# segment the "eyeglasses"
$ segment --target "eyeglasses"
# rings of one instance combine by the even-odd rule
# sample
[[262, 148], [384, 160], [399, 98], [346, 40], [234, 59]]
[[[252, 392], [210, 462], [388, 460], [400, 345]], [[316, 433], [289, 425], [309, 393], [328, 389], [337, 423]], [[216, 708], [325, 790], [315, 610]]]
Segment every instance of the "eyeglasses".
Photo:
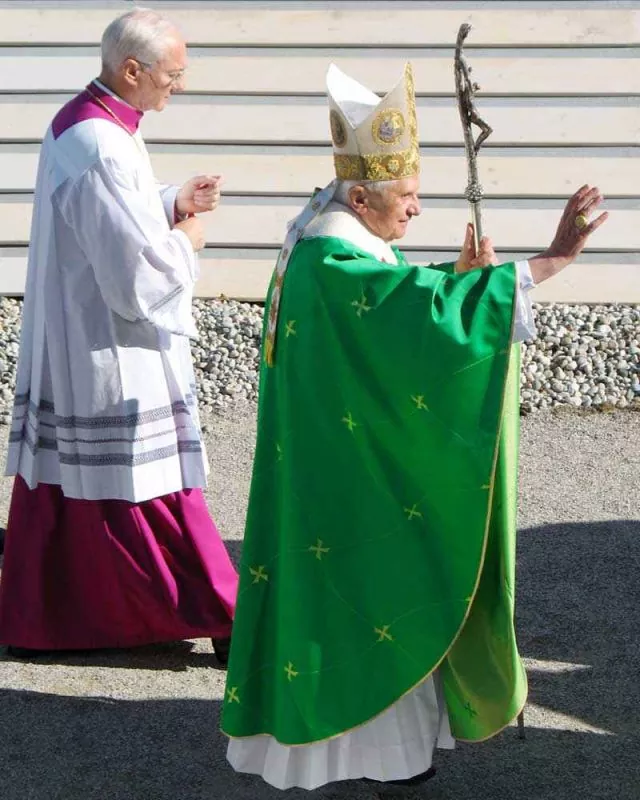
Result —
[[151, 71], [155, 65], [135, 59], [132, 59], [145, 71], [147, 71], [152, 82], [156, 88], [165, 88], [172, 87], [182, 81], [186, 73], [186, 69], [171, 71], [165, 73], [169, 78], [169, 82], [163, 86], [159, 86], [154, 79]]

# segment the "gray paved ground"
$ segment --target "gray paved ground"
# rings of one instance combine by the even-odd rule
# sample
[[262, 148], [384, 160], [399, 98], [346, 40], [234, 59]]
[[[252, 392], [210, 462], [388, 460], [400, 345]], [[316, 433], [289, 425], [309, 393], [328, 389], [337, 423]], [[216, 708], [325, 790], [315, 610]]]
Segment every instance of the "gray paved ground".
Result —
[[[519, 742], [512, 728], [488, 742], [437, 755], [438, 776], [420, 791], [374, 791], [358, 782], [327, 788], [310, 795], [324, 800], [404, 797], [454, 800], [639, 800], [640, 784], [640, 413], [578, 414], [540, 414], [522, 421], [518, 627], [531, 683], [527, 742]], [[216, 729], [224, 675], [216, 670], [209, 646], [203, 641], [126, 651], [57, 658], [37, 665], [0, 659], [0, 800], [269, 800], [281, 795], [255, 779], [235, 775], [224, 761], [225, 741]], [[254, 433], [252, 414], [208, 420], [209, 450], [214, 472], [208, 499], [236, 559], [239, 552]], [[10, 481], [0, 481], [0, 524], [4, 524]], [[286, 794], [294, 800], [309, 794], [293, 790]]]

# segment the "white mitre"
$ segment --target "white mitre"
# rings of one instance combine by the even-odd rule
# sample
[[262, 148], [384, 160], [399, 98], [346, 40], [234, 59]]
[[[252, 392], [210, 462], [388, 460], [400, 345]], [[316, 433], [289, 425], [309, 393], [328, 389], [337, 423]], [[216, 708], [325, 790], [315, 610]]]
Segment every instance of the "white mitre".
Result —
[[327, 75], [327, 87], [330, 110], [330, 125], [333, 145], [336, 176], [344, 180], [394, 180], [419, 174], [420, 165], [414, 83], [411, 65], [406, 63], [403, 76], [392, 90], [382, 99], [331, 63]]

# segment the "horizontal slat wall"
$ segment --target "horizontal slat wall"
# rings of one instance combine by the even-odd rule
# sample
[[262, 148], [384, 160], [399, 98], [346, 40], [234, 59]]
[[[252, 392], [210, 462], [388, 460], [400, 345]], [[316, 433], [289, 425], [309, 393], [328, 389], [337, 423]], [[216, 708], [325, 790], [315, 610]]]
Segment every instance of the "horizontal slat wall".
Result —
[[[249, 145], [243, 146], [151, 144], [149, 148], [156, 176], [161, 182], [178, 183], [186, 176], [208, 170], [223, 175], [225, 192], [235, 194], [280, 195], [285, 188], [288, 194], [308, 196], [309, 188], [324, 184], [332, 167], [330, 147], [308, 146]], [[483, 186], [487, 197], [564, 197], [585, 179], [585, 160], [588, 160], [589, 179], [609, 197], [636, 197], [640, 183], [640, 159], [635, 148], [617, 148], [614, 155], [604, 148], [585, 148], [570, 152], [549, 148], [540, 149], [507, 147], [484, 151], [482, 155]], [[436, 148], [422, 147], [422, 194], [427, 197], [460, 196], [466, 180], [466, 160], [459, 148]], [[30, 191], [34, 188], [39, 148], [39, 144], [0, 144], [0, 193]], [[562, 158], [562, 170], [558, 169], [558, 160]]]
[[[364, 0], [360, 2], [250, 2], [243, 0], [220, 2], [146, 2], [147, 6], [172, 13], [192, 43], [208, 45], [213, 42], [232, 46], [365, 45], [424, 46], [429, 43], [449, 47], [461, 21], [469, 21], [474, 27], [474, 44], [486, 46], [616, 45], [640, 42], [640, 9], [636, 3], [621, 0], [573, 2], [513, 2], [509, 0], [494, 2], [425, 2], [398, 0]], [[126, 2], [46, 2], [10, 0], [3, 11], [2, 42], [19, 44], [92, 44], [99, 40], [103, 29], [119, 10], [132, 6]]]
[[[221, 246], [277, 246], [282, 240], [283, 221], [291, 220], [303, 207], [304, 199], [277, 197], [234, 197], [228, 198], [215, 213], [203, 216], [207, 242]], [[552, 240], [562, 209], [560, 202], [510, 201], [486, 201], [483, 207], [483, 217], [486, 229], [491, 231], [494, 239], [512, 252], [541, 250]], [[423, 247], [426, 242], [436, 250], [456, 248], [470, 214], [465, 200], [433, 200], [421, 216], [410, 223], [402, 244], [407, 247]], [[640, 200], [615, 202], [610, 221], [592, 241], [600, 249], [640, 252], [640, 227], [637, 223], [640, 212]], [[27, 244], [31, 218], [31, 197], [0, 196], [0, 241], [16, 244]]]
[[[176, 183], [202, 170], [224, 174], [226, 196], [220, 209], [206, 219], [208, 247], [203, 256], [199, 293], [262, 300], [285, 225], [314, 187], [324, 185], [333, 176], [323, 76], [331, 60], [381, 94], [395, 83], [407, 58], [414, 64], [422, 151], [423, 215], [410, 226], [404, 245], [415, 263], [453, 259], [469, 214], [462, 196], [467, 179], [460, 124], [453, 94], [452, 46], [461, 21], [474, 25], [467, 53], [482, 89], [477, 106], [495, 131], [481, 155], [480, 167], [485, 193], [485, 225], [503, 258], [522, 257], [544, 248], [551, 239], [565, 199], [584, 181], [599, 185], [609, 200], [610, 222], [594, 235], [580, 263], [535, 290], [538, 301], [640, 302], [640, 1], [523, 2], [422, 2], [407, 0], [331, 2], [205, 2], [147, 2], [179, 21], [191, 42], [188, 93], [174, 99], [162, 115], [148, 114], [142, 124], [159, 180]], [[57, 109], [98, 72], [99, 38], [108, 21], [132, 4], [125, 2], [33, 2], [0, 2], [0, 294], [23, 291], [31, 203], [40, 138]]]
[[[339, 51], [326, 48], [209, 48], [191, 48], [188, 81], [188, 91], [209, 94], [321, 94], [328, 63], [334, 61], [341, 69], [381, 93], [388, 91], [390, 78], [400, 74], [407, 57], [411, 60], [419, 94], [453, 96], [451, 55], [439, 49], [420, 49], [402, 53], [395, 49], [376, 48], [373, 59], [371, 50], [359, 48]], [[531, 51], [510, 48], [502, 50], [473, 50], [473, 68], [482, 78], [485, 96], [507, 96], [515, 94], [562, 96], [623, 95], [640, 95], [640, 73], [637, 69], [637, 54], [630, 50], [589, 49], [582, 55], [550, 49]], [[0, 92], [41, 92], [71, 91], [94, 78], [99, 47], [69, 47], [62, 60], [54, 48], [24, 47], [0, 47]]]
[[[303, 97], [295, 98], [263, 96], [256, 97], [196, 96], [183, 95], [174, 99], [161, 114], [148, 113], [142, 121], [142, 130], [148, 142], [170, 142], [304, 144], [328, 143], [326, 101], [319, 97]], [[485, 100], [481, 112], [495, 130], [486, 148], [498, 145], [598, 145], [629, 146], [640, 140], [640, 110], [637, 102], [603, 100], [594, 114], [593, 101], [522, 99]], [[11, 96], [0, 97], [0, 140], [31, 141], [38, 139], [56, 111], [71, 96], [41, 97], [24, 99]], [[418, 98], [417, 105], [419, 133], [422, 144], [457, 144], [461, 135], [461, 127], [457, 109], [452, 102], [436, 98]]]
[[[553, 280], [542, 284], [534, 290], [534, 300], [541, 302], [576, 302], [576, 296], [583, 303], [602, 303], [633, 302], [640, 294], [640, 258], [631, 254], [609, 255], [606, 262], [597, 253], [582, 257]], [[232, 248], [206, 248], [200, 256], [201, 277], [198, 284], [199, 296], [211, 297], [221, 295], [252, 300], [264, 299], [273, 267], [273, 250], [265, 248]], [[3, 248], [0, 253], [6, 272], [5, 280], [5, 294], [21, 294], [26, 274], [26, 257], [23, 248]], [[454, 251], [429, 252], [410, 250], [407, 255], [413, 263], [422, 264], [455, 260]], [[247, 294], [247, 286], [252, 288]]]

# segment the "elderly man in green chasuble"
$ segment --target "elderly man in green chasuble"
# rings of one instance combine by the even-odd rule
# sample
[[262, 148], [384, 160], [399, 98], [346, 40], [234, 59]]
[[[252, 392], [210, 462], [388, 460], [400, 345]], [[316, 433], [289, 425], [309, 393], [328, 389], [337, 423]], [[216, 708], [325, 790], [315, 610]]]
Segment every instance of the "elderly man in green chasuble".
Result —
[[584, 186], [569, 200], [550, 249], [526, 262], [497, 264], [490, 241], [484, 239], [476, 254], [470, 228], [457, 263], [413, 266], [391, 242], [402, 238], [412, 217], [420, 213], [418, 136], [411, 67], [407, 65], [403, 78], [383, 100], [332, 66], [327, 77], [337, 180], [316, 195], [290, 225], [267, 299], [257, 443], [222, 724], [230, 740], [227, 758], [236, 770], [259, 775], [278, 788], [314, 788], [333, 781], [355, 779], [407, 783], [431, 776], [433, 748], [490, 738], [512, 722], [526, 703], [527, 682], [514, 635], [514, 560], [516, 521], [519, 365], [518, 341], [536, 335], [527, 291], [571, 263], [607, 214], [588, 220], [602, 199], [598, 189]]

